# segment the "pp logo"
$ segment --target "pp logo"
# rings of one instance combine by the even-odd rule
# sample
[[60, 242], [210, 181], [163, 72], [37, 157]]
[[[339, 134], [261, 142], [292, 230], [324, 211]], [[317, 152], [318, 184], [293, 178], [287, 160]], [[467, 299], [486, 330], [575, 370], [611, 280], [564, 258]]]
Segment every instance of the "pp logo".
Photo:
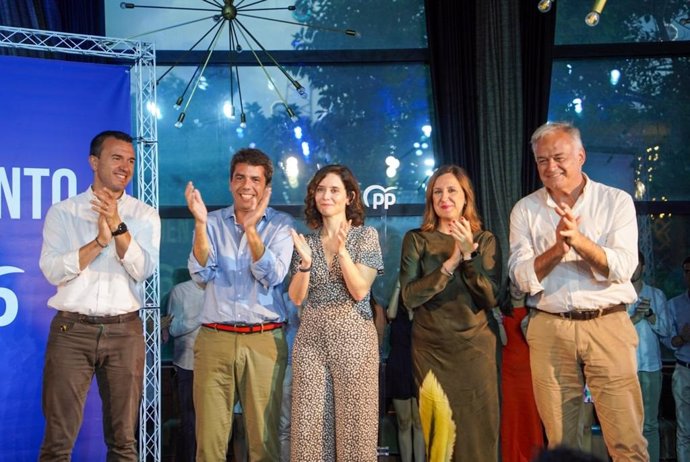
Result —
[[[363, 197], [364, 204], [368, 207], [375, 209], [382, 205], [384, 209], [387, 209], [396, 202], [396, 198], [395, 193], [389, 192], [398, 188], [394, 186], [386, 188], [379, 185], [371, 185], [364, 190]], [[368, 200], [371, 194], [371, 202]]]
[[[5, 309], [4, 313], [0, 316], [0, 327], [6, 326], [12, 323], [15, 319], [18, 313], [18, 300], [16, 294], [8, 288], [0, 287], [0, 300], [4, 300]], [[0, 275], [15, 273], [23, 273], [25, 270], [11, 266], [0, 266]]]

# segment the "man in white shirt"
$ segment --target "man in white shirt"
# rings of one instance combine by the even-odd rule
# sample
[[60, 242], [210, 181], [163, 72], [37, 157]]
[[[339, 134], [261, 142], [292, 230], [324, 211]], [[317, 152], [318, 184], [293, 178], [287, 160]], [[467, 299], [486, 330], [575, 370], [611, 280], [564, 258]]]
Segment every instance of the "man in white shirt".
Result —
[[636, 363], [637, 332], [624, 309], [637, 298], [630, 279], [637, 265], [637, 226], [635, 208], [631, 197], [623, 191], [592, 181], [582, 171], [586, 156], [578, 130], [569, 123], [547, 123], [533, 133], [531, 142], [539, 174], [544, 187], [520, 200], [511, 212], [509, 269], [511, 279], [521, 291], [528, 293], [527, 305], [534, 307], [527, 333], [536, 403], [551, 447], [563, 444], [576, 447], [583, 386], [587, 380], [608, 450], [614, 461], [648, 461], [647, 445], [642, 433], [643, 409]]
[[671, 334], [665, 343], [674, 350], [676, 362], [672, 380], [672, 388], [675, 404], [677, 430], [676, 435], [676, 453], [678, 462], [690, 462], [690, 255], [682, 263], [683, 275], [687, 290], [668, 301], [669, 316], [671, 320]]
[[636, 301], [627, 305], [627, 311], [636, 329], [639, 339], [637, 350], [638, 379], [640, 383], [644, 408], [644, 418], [643, 433], [648, 443], [648, 450], [651, 462], [658, 462], [660, 457], [659, 408], [662, 386], [662, 366], [660, 340], [671, 336], [671, 321], [668, 313], [666, 296], [660, 289], [650, 286], [643, 281], [645, 263], [643, 253], [638, 253], [638, 266], [633, 275], [631, 281], [638, 295]]
[[133, 177], [135, 157], [131, 136], [119, 131], [106, 131], [97, 135], [91, 142], [89, 162], [94, 174], [92, 185], [83, 193], [53, 205], [47, 213], [44, 225], [42, 247], [39, 265], [47, 280], [57, 287], [57, 293], [48, 300], [48, 305], [58, 310], [51, 324], [45, 356], [42, 397], [46, 426], [39, 457], [40, 461], [69, 460], [82, 421], [84, 404], [92, 379], [96, 376], [103, 407], [103, 422], [108, 460], [138, 461], [136, 433], [139, 405], [143, 387], [144, 349], [143, 327], [138, 312], [143, 303], [143, 284], [158, 265], [160, 237], [160, 219], [155, 209], [128, 195], [124, 190]]
[[[170, 323], [168, 329], [170, 336], [174, 337], [173, 361], [180, 408], [181, 422], [182, 461], [194, 461], [196, 456], [195, 421], [195, 413], [193, 401], [194, 354], [193, 349], [195, 341], [201, 325], [199, 318], [203, 305], [204, 287], [191, 280], [186, 280], [176, 284], [170, 294], [166, 319]], [[186, 273], [181, 277], [189, 277], [188, 269], [176, 270], [173, 275], [173, 279], [179, 279], [178, 271]]]

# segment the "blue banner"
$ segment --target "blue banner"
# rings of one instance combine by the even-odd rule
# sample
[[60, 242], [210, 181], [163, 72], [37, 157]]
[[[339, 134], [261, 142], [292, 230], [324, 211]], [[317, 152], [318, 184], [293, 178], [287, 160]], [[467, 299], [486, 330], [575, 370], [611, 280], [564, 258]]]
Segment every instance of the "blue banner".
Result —
[[[4, 102], [0, 119], [0, 298], [0, 420], [0, 460], [33, 461], [37, 459], [44, 428], [41, 404], [42, 370], [49, 323], [56, 312], [45, 304], [55, 290], [44, 278], [38, 266], [45, 213], [52, 204], [83, 191], [91, 184], [93, 174], [88, 163], [89, 144], [94, 135], [108, 128], [131, 132], [130, 83], [129, 67], [0, 56], [0, 101]], [[100, 400], [94, 383], [89, 394], [82, 427], [73, 455], [73, 461], [105, 460]]]

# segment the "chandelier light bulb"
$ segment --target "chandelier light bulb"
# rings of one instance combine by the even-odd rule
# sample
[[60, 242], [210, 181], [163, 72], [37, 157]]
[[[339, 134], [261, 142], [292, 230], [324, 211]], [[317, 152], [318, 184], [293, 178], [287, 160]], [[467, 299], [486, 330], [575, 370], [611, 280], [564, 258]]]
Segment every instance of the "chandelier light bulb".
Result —
[[245, 128], [247, 127], [246, 119], [246, 115], [243, 111], [240, 116], [240, 128], [244, 129]]
[[593, 11], [589, 13], [588, 13], [586, 17], [585, 18], [585, 22], [588, 26], [593, 27], [597, 26], [599, 22], [600, 18], [600, 16], [597, 12]]
[[551, 10], [552, 6], [553, 0], [540, 0], [538, 3], [537, 7], [540, 12], [545, 13], [546, 13]]
[[176, 102], [173, 107], [175, 110], [179, 110], [180, 109], [183, 102], [183, 96], [180, 96], [176, 101]]
[[595, 0], [591, 10], [585, 18], [585, 22], [589, 27], [594, 27], [598, 24], [600, 20], [600, 16], [602, 13], [607, 0]]
[[293, 84], [297, 92], [303, 99], [307, 99], [308, 97], [306, 89], [297, 81], [295, 80]]
[[181, 112], [175, 124], [173, 125], [177, 128], [181, 128], [183, 126], [184, 120], [186, 115], [185, 112]]

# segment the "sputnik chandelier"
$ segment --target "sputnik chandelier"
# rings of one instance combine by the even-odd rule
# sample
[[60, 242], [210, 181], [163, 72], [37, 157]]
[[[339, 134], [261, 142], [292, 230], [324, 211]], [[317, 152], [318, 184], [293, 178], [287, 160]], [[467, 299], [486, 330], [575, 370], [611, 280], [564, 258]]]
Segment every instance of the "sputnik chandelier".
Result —
[[[354, 38], [359, 34], [351, 29], [340, 29], [262, 16], [260, 12], [282, 10], [291, 12], [297, 10], [295, 5], [271, 8], [255, 7], [268, 0], [256, 0], [246, 4], [244, 0], [240, 0], [236, 5], [234, 0], [198, 0], [208, 5], [203, 7], [180, 7], [153, 5], [144, 5], [127, 2], [120, 2], [121, 9], [149, 9], [178, 10], [194, 12], [211, 12], [211, 15], [136, 35], [138, 37], [211, 19], [213, 25], [186, 51], [191, 52], [207, 37], [213, 33], [211, 42], [207, 49], [202, 63], [198, 65], [181, 94], [177, 99], [174, 107], [179, 110], [184, 105], [174, 126], [178, 128], [182, 127], [189, 107], [195, 93], [204, 79], [202, 78], [221, 37], [226, 32], [228, 39], [228, 53], [239, 53], [247, 47], [264, 73], [271, 87], [277, 95], [290, 118], [296, 122], [297, 117], [266, 68], [257, 49], [281, 72], [301, 97], [306, 98], [307, 93], [303, 86], [294, 78], [284, 68], [259, 41], [255, 35], [243, 24], [240, 18], [250, 18], [300, 26], [325, 31], [341, 33]], [[237, 84], [237, 94], [239, 99], [240, 127], [246, 127], [246, 117], [243, 103], [238, 65], [230, 63], [230, 118], [235, 118], [235, 93], [233, 73]], [[157, 80], [157, 84], [176, 67], [174, 63]]]
[[[598, 25], [599, 21], [607, 0], [594, 0], [594, 2], [590, 12], [585, 16], [585, 22], [588, 26], [593, 27]], [[539, 0], [537, 7], [541, 13], [545, 13], [551, 10], [553, 4], [556, 0]]]

